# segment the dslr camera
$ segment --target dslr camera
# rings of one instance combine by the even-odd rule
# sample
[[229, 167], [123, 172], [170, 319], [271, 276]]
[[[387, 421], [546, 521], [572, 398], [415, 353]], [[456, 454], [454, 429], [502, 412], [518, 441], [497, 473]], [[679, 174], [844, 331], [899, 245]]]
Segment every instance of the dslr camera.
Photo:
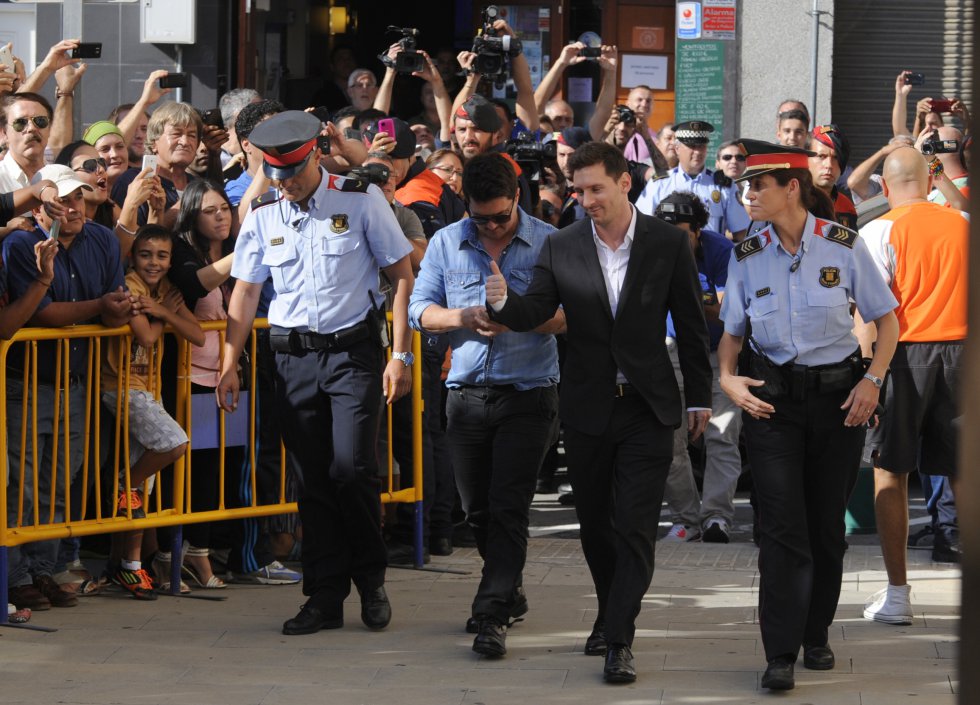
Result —
[[630, 108], [624, 105], [616, 105], [615, 108], [617, 115], [618, 122], [621, 122], [627, 125], [635, 125], [637, 120], [636, 113]]
[[507, 66], [506, 57], [514, 57], [520, 54], [522, 50], [522, 43], [518, 38], [508, 35], [498, 36], [492, 24], [501, 16], [498, 7], [490, 4], [482, 11], [483, 27], [480, 33], [474, 38], [472, 51], [477, 55], [473, 63], [472, 70], [492, 81], [497, 88], [502, 88], [507, 78]]
[[414, 28], [390, 26], [386, 29], [388, 34], [399, 34], [403, 35], [397, 42], [402, 49], [396, 56], [393, 62], [384, 51], [379, 57], [385, 65], [395, 69], [397, 73], [410, 74], [423, 71], [425, 67], [425, 58], [417, 51], [417, 42], [420, 30]]
[[542, 144], [536, 140], [531, 132], [521, 132], [515, 139], [509, 140], [504, 144], [505, 152], [513, 158], [527, 175], [529, 182], [535, 185], [540, 179], [545, 160], [555, 160], [557, 156], [557, 143], [553, 141]]
[[926, 156], [933, 156], [937, 154], [952, 153], [957, 153], [959, 150], [959, 141], [954, 139], [952, 140], [942, 140], [939, 138], [938, 131], [934, 130], [928, 139], [923, 142], [921, 146], [921, 153]]
[[351, 168], [348, 172], [348, 176], [360, 179], [379, 186], [386, 184], [390, 176], [390, 168], [384, 164], [372, 163]]

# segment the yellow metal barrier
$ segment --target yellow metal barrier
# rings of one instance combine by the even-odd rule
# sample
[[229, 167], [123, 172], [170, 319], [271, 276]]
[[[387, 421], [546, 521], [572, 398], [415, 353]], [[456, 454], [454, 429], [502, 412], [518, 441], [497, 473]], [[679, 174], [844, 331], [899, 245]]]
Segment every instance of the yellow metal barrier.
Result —
[[[57, 329], [23, 328], [10, 341], [0, 341], [0, 450], [0, 588], [0, 598], [6, 598], [6, 548], [36, 541], [176, 525], [272, 515], [297, 511], [297, 503], [286, 501], [286, 449], [280, 451], [279, 500], [272, 504], [258, 504], [256, 489], [256, 394], [248, 394], [246, 447], [250, 467], [251, 506], [230, 508], [225, 506], [225, 469], [226, 413], [218, 413], [219, 491], [217, 508], [204, 511], [190, 512], [190, 492], [194, 476], [190, 453], [194, 446], [190, 385], [190, 344], [178, 338], [176, 419], [190, 439], [187, 451], [173, 466], [173, 494], [169, 503], [163, 499], [158, 476], [153, 492], [145, 497], [145, 518], [133, 518], [130, 509], [119, 515], [114, 504], [121, 487], [130, 492], [129, 399], [131, 329], [88, 325]], [[421, 546], [422, 458], [422, 385], [420, 362], [412, 367], [413, 487], [394, 490], [390, 406], [388, 410], [388, 482], [380, 498], [382, 502], [416, 502], [416, 541]], [[108, 339], [120, 339], [116, 361], [116, 405], [112, 429], [106, 428], [102, 413], [102, 350]], [[43, 371], [52, 384], [44, 385], [44, 397], [54, 395], [48, 444], [39, 449], [39, 421], [48, 411], [39, 402], [38, 344], [49, 342], [56, 346], [54, 369]], [[72, 414], [78, 417], [70, 399], [84, 391], [81, 440], [80, 499], [72, 508]], [[256, 390], [257, 330], [269, 327], [266, 319], [257, 319], [246, 346], [251, 362], [246, 388]], [[11, 387], [6, 371], [17, 368], [21, 393], [18, 427], [11, 427], [8, 409]], [[149, 386], [158, 400], [161, 390], [162, 338], [150, 351]], [[69, 369], [69, 350], [83, 340], [89, 343], [84, 371]], [[111, 430], [114, 440], [108, 464], [111, 480], [102, 472], [102, 432]], [[224, 321], [200, 322], [204, 331], [218, 331], [223, 344], [226, 325]], [[42, 518], [41, 482], [45, 472], [52, 479], [44, 497], [49, 508]], [[8, 440], [14, 433], [19, 442], [17, 462], [11, 463]], [[413, 333], [412, 345], [416, 360], [421, 361], [420, 334]], [[8, 489], [16, 487], [15, 512], [9, 512]], [[110, 512], [102, 512], [107, 488], [114, 505]], [[25, 522], [25, 492], [30, 489], [30, 519]], [[58, 506], [64, 507], [64, 517], [56, 522]], [[1, 610], [0, 623], [6, 622], [6, 610]], [[50, 467], [43, 467], [43, 458], [50, 458]], [[59, 484], [59, 460], [64, 471]]]

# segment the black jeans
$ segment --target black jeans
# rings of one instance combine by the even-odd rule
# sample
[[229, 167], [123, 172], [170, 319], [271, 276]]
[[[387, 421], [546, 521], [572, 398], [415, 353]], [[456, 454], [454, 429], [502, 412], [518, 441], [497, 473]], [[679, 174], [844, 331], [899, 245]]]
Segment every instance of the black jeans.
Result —
[[526, 558], [529, 514], [539, 466], [557, 431], [557, 413], [558, 403], [556, 387], [551, 386], [522, 391], [489, 387], [468, 387], [450, 390], [448, 401], [448, 434], [456, 481], [468, 522], [473, 529], [480, 554], [484, 560], [482, 579], [472, 606], [472, 615], [487, 615], [507, 623], [515, 590], [521, 583], [521, 577]]
[[824, 645], [836, 611], [840, 593], [845, 547], [845, 510], [858, 468], [866, 431], [864, 427], [844, 427], [847, 411], [839, 409], [850, 391], [846, 390], [811, 395], [803, 400], [780, 398], [771, 401], [776, 410], [770, 419], [754, 419], [743, 412], [744, 431], [758, 505], [760, 536], [759, 569], [760, 573], [759, 620], [767, 660], [787, 654], [795, 659], [802, 644]]

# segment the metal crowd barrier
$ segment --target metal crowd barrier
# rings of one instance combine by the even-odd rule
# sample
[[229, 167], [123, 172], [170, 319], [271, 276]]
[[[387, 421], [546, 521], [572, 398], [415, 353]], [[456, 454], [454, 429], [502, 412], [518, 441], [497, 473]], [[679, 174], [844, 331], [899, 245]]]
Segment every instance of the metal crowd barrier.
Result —
[[[181, 525], [194, 523], [260, 517], [298, 511], [297, 503], [286, 501], [286, 449], [280, 442], [279, 489], [277, 501], [259, 505], [257, 496], [256, 421], [257, 331], [269, 327], [267, 319], [257, 319], [245, 347], [249, 358], [246, 400], [243, 394], [236, 414], [244, 414], [244, 442], [250, 467], [251, 506], [226, 507], [225, 486], [225, 449], [230, 429], [228, 414], [218, 410], [212, 394], [211, 407], [217, 417], [216, 438], [205, 439], [194, 422], [190, 372], [191, 344], [177, 337], [176, 420], [189, 436], [188, 451], [173, 464], [172, 495], [165, 501], [158, 472], [151, 492], [144, 494], [144, 518], [133, 518], [131, 509], [119, 514], [115, 501], [121, 489], [130, 492], [129, 399], [131, 327], [107, 328], [95, 324], [55, 329], [23, 328], [11, 339], [0, 343], [0, 485], [0, 625], [7, 626], [9, 549], [32, 542], [168, 526], [175, 527], [172, 555], [181, 556]], [[387, 408], [387, 481], [380, 496], [381, 503], [410, 502], [414, 504], [415, 567], [422, 567], [422, 388], [420, 363], [412, 366], [412, 488], [394, 489], [392, 442], [392, 408]], [[194, 472], [190, 457], [198, 433], [199, 441], [221, 449], [218, 471], [218, 503], [214, 509], [191, 512], [190, 495]], [[45, 370], [45, 378], [53, 380], [53, 407], [50, 411], [50, 432], [39, 438], [39, 420], [49, 411], [38, 403], [38, 344], [50, 343], [56, 347], [54, 370]], [[102, 400], [102, 360], [108, 339], [122, 339], [118, 347], [115, 413], [107, 413]], [[84, 385], [81, 464], [73, 483], [70, 469], [72, 394], [79, 395], [77, 385]], [[163, 337], [148, 352], [149, 389], [160, 400]], [[84, 370], [69, 369], [69, 348], [81, 339], [89, 342]], [[218, 332], [223, 355], [226, 321], [201, 322], [203, 330]], [[171, 594], [179, 595], [181, 560], [172, 560]], [[10, 384], [19, 383], [24, 391], [17, 410], [10, 407]], [[416, 360], [421, 360], [420, 335], [413, 331], [412, 346]], [[8, 445], [11, 434], [17, 434], [18, 457], [11, 459]], [[41, 477], [51, 478], [44, 496], [48, 509], [42, 513]], [[64, 508], [64, 516], [56, 522], [56, 505]], [[20, 423], [12, 427], [9, 419], [20, 417]], [[72, 497], [73, 485], [80, 496]], [[15, 382], [7, 374], [16, 374]]]

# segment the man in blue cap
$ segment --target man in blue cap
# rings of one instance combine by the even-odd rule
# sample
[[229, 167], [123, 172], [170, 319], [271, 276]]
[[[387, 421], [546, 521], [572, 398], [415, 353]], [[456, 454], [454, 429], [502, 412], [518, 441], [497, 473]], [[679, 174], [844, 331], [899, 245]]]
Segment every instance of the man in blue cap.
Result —
[[[370, 629], [382, 629], [390, 622], [391, 610], [384, 588], [386, 552], [381, 534], [375, 448], [382, 393], [389, 404], [409, 391], [411, 380], [407, 306], [413, 281], [408, 255], [412, 251], [380, 189], [363, 181], [329, 174], [318, 164], [322, 153], [316, 142], [322, 126], [313, 114], [286, 110], [257, 125], [249, 139], [263, 154], [263, 170], [278, 191], [278, 197], [259, 197], [244, 220], [236, 245], [232, 274], [237, 280], [230, 302], [222, 375], [216, 391], [219, 405], [228, 412], [237, 406], [239, 387], [237, 363], [251, 328], [263, 283], [271, 274], [276, 292], [269, 306], [270, 342], [276, 358], [276, 404], [286, 446], [302, 476], [299, 513], [304, 527], [303, 592], [309, 598], [298, 614], [283, 624], [284, 635], [306, 634], [343, 626], [343, 604], [353, 582], [361, 596], [361, 619]], [[386, 366], [383, 353], [386, 331], [377, 270], [384, 270], [393, 288], [393, 356]]]

